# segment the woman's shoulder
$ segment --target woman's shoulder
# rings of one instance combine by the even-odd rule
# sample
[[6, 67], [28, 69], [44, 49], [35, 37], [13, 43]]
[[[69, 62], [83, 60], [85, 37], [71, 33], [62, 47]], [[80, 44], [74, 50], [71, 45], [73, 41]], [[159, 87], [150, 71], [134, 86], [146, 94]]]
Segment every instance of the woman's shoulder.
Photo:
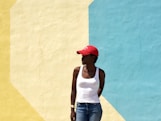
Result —
[[99, 72], [101, 75], [105, 75], [105, 71], [101, 68], [99, 68]]
[[104, 72], [105, 71], [101, 68], [96, 66], [99, 70], [100, 71]]
[[80, 67], [82, 66], [78, 66], [74, 68], [74, 73], [79, 73]]
[[81, 66], [78, 66], [74, 68], [75, 71], [79, 71]]

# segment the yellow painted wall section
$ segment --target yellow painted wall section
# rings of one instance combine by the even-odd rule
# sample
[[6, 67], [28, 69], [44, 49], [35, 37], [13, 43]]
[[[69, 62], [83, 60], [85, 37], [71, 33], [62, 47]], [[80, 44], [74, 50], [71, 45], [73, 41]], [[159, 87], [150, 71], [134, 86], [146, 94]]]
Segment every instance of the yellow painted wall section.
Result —
[[1, 80], [7, 80], [8, 82], [9, 78], [10, 62], [10, 14], [9, 12], [10, 8], [15, 1], [16, 0], [7, 0], [8, 4], [7, 4], [5, 0], [1, 0], [0, 3], [0, 83], [4, 82]]
[[105, 98], [101, 96], [100, 98], [102, 106], [103, 111], [102, 120], [100, 121], [125, 121], [125, 120], [117, 111]]
[[70, 120], [70, 92], [71, 88], [72, 74], [74, 67], [81, 64], [80, 56], [76, 54], [76, 50], [88, 44], [88, 7], [89, 3], [81, 0], [76, 1], [74, 0], [46, 0], [42, 1], [38, 0], [18, 0], [11, 10], [11, 81], [14, 85], [28, 101], [41, 115], [46, 121], [66, 121]]
[[39, 114], [32, 108], [24, 98], [24, 97], [20, 95], [18, 91], [15, 89], [9, 81], [10, 79], [10, 8], [15, 2], [15, 0], [1, 0], [0, 3], [0, 121], [43, 121], [43, 120]]

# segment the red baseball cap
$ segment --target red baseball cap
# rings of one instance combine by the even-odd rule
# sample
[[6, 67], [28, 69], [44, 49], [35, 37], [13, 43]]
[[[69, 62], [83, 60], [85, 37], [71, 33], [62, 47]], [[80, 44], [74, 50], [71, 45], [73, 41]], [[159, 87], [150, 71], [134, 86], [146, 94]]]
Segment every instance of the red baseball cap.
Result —
[[78, 49], [77, 54], [87, 55], [91, 54], [97, 56], [99, 55], [98, 49], [94, 46], [93, 45], [89, 45], [87, 46], [81, 50], [79, 50]]

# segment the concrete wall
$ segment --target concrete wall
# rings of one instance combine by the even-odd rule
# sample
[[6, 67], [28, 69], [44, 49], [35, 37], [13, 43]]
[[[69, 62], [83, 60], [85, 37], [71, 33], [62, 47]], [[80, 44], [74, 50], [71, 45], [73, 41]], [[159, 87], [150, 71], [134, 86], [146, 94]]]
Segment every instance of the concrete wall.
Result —
[[[47, 0], [43, 1], [37, 0], [1, 0], [0, 5], [0, 27], [1, 25], [0, 34], [0, 121], [66, 121], [70, 120], [70, 98], [72, 74], [74, 67], [81, 64], [81, 57], [76, 54], [76, 50], [83, 47], [89, 43], [89, 23], [88, 8], [92, 1], [82, 0], [77, 1], [73, 0]], [[114, 107], [102, 96], [101, 100], [104, 112], [102, 121], [122, 121], [124, 120]]]
[[107, 74], [107, 80], [103, 94], [103, 95], [117, 110], [127, 121], [161, 121], [161, 114], [160, 116], [161, 109], [161, 46], [161, 5], [161, 1], [157, 0], [122, 0], [124, 1], [116, 0], [96, 0], [89, 6], [89, 17], [90, 19], [89, 26], [90, 43], [97, 45], [101, 52], [99, 60], [97, 64], [105, 70]]
[[37, 0], [1, 0], [0, 3], [0, 121], [70, 121], [70, 99], [71, 83], [73, 68], [81, 64], [80, 57], [75, 51], [89, 44], [93, 44], [97, 46], [100, 52], [99, 58], [96, 65], [105, 70], [106, 74], [106, 79], [105, 88], [101, 97], [102, 106], [104, 111], [102, 121], [161, 121], [160, 113], [161, 109], [161, 90], [160, 86], [161, 82], [160, 78], [161, 62], [161, 36], [160, 31], [161, 25], [160, 21], [161, 15], [161, 2], [154, 0], [149, 1], [143, 0], [141, 1], [137, 0], [133, 1], [127, 0], [122, 1], [116, 0], [47, 0], [43, 1]]

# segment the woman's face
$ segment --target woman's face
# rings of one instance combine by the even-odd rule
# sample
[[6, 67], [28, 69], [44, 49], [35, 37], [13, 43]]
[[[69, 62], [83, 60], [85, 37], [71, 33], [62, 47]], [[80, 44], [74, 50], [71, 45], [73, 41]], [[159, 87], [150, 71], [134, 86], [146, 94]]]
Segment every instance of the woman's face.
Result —
[[82, 64], [89, 64], [94, 63], [94, 56], [92, 55], [84, 55], [86, 56], [82, 56]]

